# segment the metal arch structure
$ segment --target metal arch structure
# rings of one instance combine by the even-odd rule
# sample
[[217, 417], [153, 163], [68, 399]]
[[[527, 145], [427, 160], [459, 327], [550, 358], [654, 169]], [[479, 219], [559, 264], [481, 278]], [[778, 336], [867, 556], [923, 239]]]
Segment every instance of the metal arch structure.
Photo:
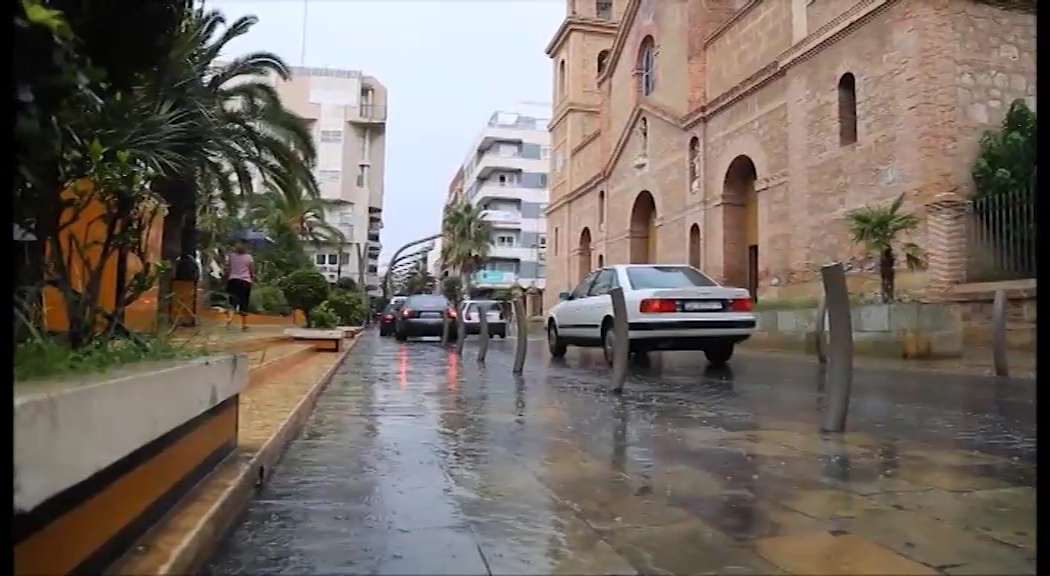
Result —
[[392, 257], [385, 273], [382, 287], [383, 289], [384, 298], [388, 298], [391, 292], [390, 287], [390, 280], [392, 268], [399, 260], [399, 256], [406, 250], [412, 247], [441, 238], [442, 234], [438, 233], [423, 238], [406, 244], [402, 246], [396, 251]]

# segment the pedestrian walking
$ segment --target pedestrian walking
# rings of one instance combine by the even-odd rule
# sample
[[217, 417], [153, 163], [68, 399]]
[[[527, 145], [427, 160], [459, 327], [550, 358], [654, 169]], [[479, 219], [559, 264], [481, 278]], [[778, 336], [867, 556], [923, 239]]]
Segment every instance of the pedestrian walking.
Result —
[[255, 280], [255, 268], [253, 258], [249, 252], [247, 243], [243, 240], [238, 240], [235, 244], [233, 250], [226, 258], [226, 291], [231, 302], [227, 310], [227, 328], [231, 328], [235, 311], [240, 314], [242, 330], [247, 330], [247, 317], [252, 287]]

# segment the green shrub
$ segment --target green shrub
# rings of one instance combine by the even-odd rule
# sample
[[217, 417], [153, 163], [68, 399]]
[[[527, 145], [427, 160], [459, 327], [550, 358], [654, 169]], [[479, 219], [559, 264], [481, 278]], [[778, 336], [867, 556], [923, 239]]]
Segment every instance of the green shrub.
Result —
[[330, 329], [338, 327], [338, 318], [328, 301], [324, 301], [311, 309], [307, 316], [308, 328], [323, 329]]
[[298, 270], [279, 280], [278, 286], [283, 293], [290, 307], [302, 310], [307, 314], [327, 298], [329, 290], [329, 284], [322, 274], [310, 268]]
[[364, 324], [367, 312], [364, 302], [364, 296], [361, 292], [337, 289], [330, 292], [326, 302], [335, 313], [341, 325], [348, 326], [359, 326]]
[[250, 308], [254, 311], [273, 314], [286, 315], [291, 314], [291, 308], [285, 295], [280, 288], [273, 286], [258, 286], [252, 290], [251, 297]]
[[351, 291], [357, 291], [358, 287], [357, 282], [353, 279], [349, 277], [341, 277], [336, 281], [336, 286], [341, 289]]

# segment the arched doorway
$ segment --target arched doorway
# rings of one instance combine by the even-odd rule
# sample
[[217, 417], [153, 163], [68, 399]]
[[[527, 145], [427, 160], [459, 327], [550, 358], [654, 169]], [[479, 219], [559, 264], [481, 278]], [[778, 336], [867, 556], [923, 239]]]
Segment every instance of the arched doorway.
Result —
[[724, 274], [726, 280], [730, 285], [747, 288], [751, 293], [753, 298], [757, 298], [759, 262], [759, 232], [758, 205], [755, 187], [757, 172], [753, 162], [748, 156], [742, 155], [735, 158], [728, 167], [724, 182], [723, 199], [723, 235], [724, 241], [723, 252]]
[[655, 202], [651, 194], [647, 191], [642, 191], [635, 199], [631, 212], [629, 236], [630, 240], [630, 263], [635, 264], [651, 263], [656, 259], [656, 240], [655, 221], [657, 216]]
[[578, 254], [578, 282], [582, 282], [585, 277], [591, 270], [591, 236], [589, 228], [585, 227], [582, 231], [579, 239]]
[[700, 232], [699, 226], [697, 224], [693, 224], [690, 228], [688, 242], [688, 261], [690, 266], [699, 269], [700, 267], [700, 251], [701, 247]]

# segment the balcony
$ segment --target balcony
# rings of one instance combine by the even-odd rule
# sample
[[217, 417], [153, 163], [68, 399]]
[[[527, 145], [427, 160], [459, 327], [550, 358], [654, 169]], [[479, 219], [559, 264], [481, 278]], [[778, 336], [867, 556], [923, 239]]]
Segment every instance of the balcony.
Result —
[[386, 122], [387, 114], [387, 106], [378, 104], [360, 104], [357, 109], [357, 114], [349, 114], [347, 121], [354, 123], [367, 124], [381, 124]]
[[473, 282], [476, 286], [483, 287], [509, 287], [516, 283], [518, 278], [516, 273], [512, 272], [506, 272], [486, 270], [482, 270], [473, 274]]
[[470, 175], [470, 180], [486, 179], [496, 172], [542, 172], [547, 170], [548, 160], [525, 158], [521, 156], [506, 156], [490, 152], [483, 155], [477, 162], [474, 169], [474, 173]]
[[483, 219], [495, 225], [504, 226], [511, 226], [520, 225], [522, 218], [520, 212], [516, 212], [501, 210], [486, 210], [483, 215]]

